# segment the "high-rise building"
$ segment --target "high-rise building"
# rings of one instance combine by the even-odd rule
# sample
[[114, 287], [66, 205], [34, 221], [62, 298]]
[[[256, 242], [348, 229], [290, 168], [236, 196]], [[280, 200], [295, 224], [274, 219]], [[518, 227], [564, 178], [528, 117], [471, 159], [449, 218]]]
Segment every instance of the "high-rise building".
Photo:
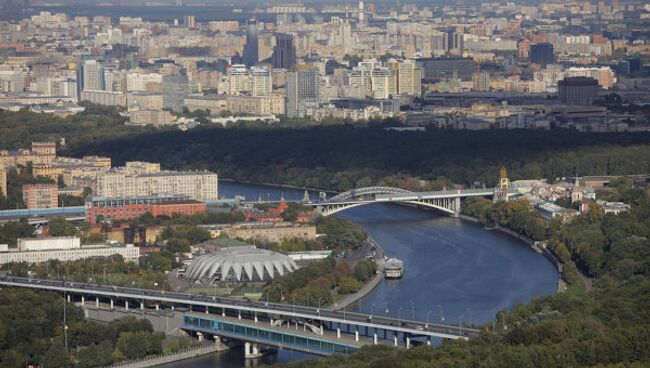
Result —
[[371, 78], [372, 86], [373, 97], [376, 99], [387, 99], [391, 98], [397, 94], [397, 78], [395, 74], [391, 69], [384, 67], [377, 67], [372, 70], [372, 74]]
[[286, 113], [288, 117], [304, 117], [306, 107], [317, 104], [319, 96], [320, 76], [317, 70], [307, 65], [298, 65], [296, 69], [287, 73], [286, 82]]
[[359, 25], [360, 27], [365, 25], [365, 13], [364, 2], [363, 0], [359, 0], [358, 9], [359, 12], [358, 17]]
[[265, 96], [271, 94], [272, 90], [272, 80], [271, 71], [266, 67], [251, 67], [251, 96]]
[[255, 65], [259, 60], [259, 37], [257, 25], [257, 21], [255, 19], [251, 19], [247, 21], [246, 28], [246, 41], [243, 52], [243, 63], [248, 67]]
[[188, 16], [184, 16], [184, 26], [188, 28], [192, 29], [196, 28], [196, 21], [195, 16], [191, 15], [186, 15]]
[[287, 34], [277, 33], [275, 36], [276, 44], [273, 50], [272, 59], [273, 68], [280, 69], [288, 69], [295, 65], [296, 61], [296, 52], [293, 35]]
[[464, 51], [464, 34], [451, 31], [446, 33], [447, 41], [446, 49], [449, 53], [457, 55], [462, 56]]
[[22, 186], [22, 197], [24, 202], [28, 209], [57, 208], [58, 206], [58, 186], [55, 184], [27, 184]]
[[554, 63], [554, 51], [552, 43], [538, 43], [536, 44], [530, 45], [529, 52], [529, 57], [531, 62], [539, 65], [543, 68], [546, 68], [546, 66]]
[[400, 95], [411, 95], [420, 96], [422, 83], [422, 69], [416, 60], [390, 60], [385, 64], [391, 69], [392, 69], [397, 76], [397, 93]]
[[162, 81], [163, 107], [179, 112], [182, 111], [185, 97], [189, 94], [189, 84], [186, 69], [181, 69], [177, 74], [163, 75]]
[[436, 80], [440, 80], [452, 78], [469, 79], [473, 76], [476, 71], [476, 64], [473, 59], [469, 58], [421, 58], [416, 60], [421, 67], [423, 72], [423, 79], [431, 81]]
[[101, 63], [100, 63], [95, 60], [86, 60], [80, 62], [77, 66], [76, 74], [77, 76], [77, 97], [80, 98], [81, 94], [84, 90], [105, 90], [105, 73], [104, 68]]
[[601, 88], [600, 87], [597, 80], [589, 77], [568, 77], [558, 82], [558, 94], [560, 102], [565, 105], [591, 105], [598, 96], [598, 94]]
[[248, 70], [245, 65], [241, 64], [234, 64], [228, 68], [228, 94], [233, 95], [248, 94], [251, 90], [251, 77]]

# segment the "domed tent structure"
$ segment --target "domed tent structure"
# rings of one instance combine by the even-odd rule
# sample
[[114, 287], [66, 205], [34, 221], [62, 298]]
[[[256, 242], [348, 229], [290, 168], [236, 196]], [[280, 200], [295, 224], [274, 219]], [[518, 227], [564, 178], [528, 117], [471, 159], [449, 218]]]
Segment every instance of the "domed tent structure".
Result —
[[286, 255], [271, 251], [254, 247], [234, 247], [222, 249], [210, 254], [198, 257], [187, 268], [185, 278], [204, 284], [210, 284], [217, 281], [224, 282], [240, 282], [244, 281], [259, 282], [272, 280], [287, 273], [295, 271], [298, 267], [294, 261]]

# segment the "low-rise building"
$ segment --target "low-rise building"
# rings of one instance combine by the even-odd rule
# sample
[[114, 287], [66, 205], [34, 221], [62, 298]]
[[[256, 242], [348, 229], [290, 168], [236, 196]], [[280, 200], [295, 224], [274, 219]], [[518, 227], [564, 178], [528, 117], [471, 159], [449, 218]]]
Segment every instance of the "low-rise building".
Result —
[[122, 221], [136, 218], [150, 212], [154, 217], [161, 216], [166, 216], [170, 217], [175, 214], [186, 215], [192, 215], [198, 213], [202, 213], [206, 211], [206, 203], [190, 200], [188, 196], [158, 195], [157, 196], [141, 197], [122, 197], [118, 198], [94, 197], [87, 201], [86, 206], [86, 217], [88, 222], [95, 223], [103, 219], [117, 221]]
[[231, 238], [240, 238], [246, 240], [250, 240], [271, 243], [279, 243], [285, 240], [297, 239], [308, 240], [316, 240], [316, 227], [313, 225], [299, 224], [295, 224], [287, 222], [242, 222], [230, 225], [200, 225], [210, 232], [212, 237], [216, 238], [222, 235], [226, 235]]
[[115, 169], [98, 174], [94, 193], [99, 196], [108, 197], [145, 197], [163, 193], [187, 196], [192, 200], [206, 201], [218, 199], [218, 177], [216, 173], [205, 171], [187, 171], [183, 172], [173, 171], [164, 171], [149, 173], [131, 173], [123, 169]]
[[534, 207], [540, 214], [545, 220], [549, 221], [557, 217], [558, 217], [565, 221], [577, 215], [579, 211], [569, 208], [565, 208], [550, 202], [541, 202], [534, 205]]
[[50, 260], [57, 260], [63, 262], [95, 257], [108, 257], [116, 255], [121, 255], [126, 261], [137, 261], [140, 255], [139, 248], [135, 247], [131, 244], [110, 246], [105, 244], [94, 244], [81, 246], [77, 248], [55, 249], [33, 250], [24, 251], [18, 250], [0, 251], [0, 264], [14, 263], [19, 262], [25, 262], [30, 264], [46, 262]]

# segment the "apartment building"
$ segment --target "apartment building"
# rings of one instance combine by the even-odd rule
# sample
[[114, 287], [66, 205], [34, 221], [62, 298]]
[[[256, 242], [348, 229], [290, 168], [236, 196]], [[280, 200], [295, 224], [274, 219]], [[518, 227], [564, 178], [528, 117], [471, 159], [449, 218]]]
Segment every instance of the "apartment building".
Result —
[[218, 200], [218, 175], [207, 171], [189, 171], [185, 172], [165, 171], [150, 173], [130, 174], [124, 170], [111, 170], [98, 174], [94, 193], [99, 196], [108, 197], [143, 197], [162, 193], [188, 196], [191, 199], [201, 201]]

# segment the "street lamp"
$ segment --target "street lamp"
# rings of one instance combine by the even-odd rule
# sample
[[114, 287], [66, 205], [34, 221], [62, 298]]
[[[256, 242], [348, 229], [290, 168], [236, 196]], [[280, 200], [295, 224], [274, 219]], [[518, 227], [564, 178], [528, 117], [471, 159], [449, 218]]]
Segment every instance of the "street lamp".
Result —
[[318, 305], [317, 312], [320, 318], [320, 310], [322, 297], [321, 295], [318, 299]]
[[445, 318], [443, 312], [442, 306], [439, 303], [438, 306], [440, 313], [440, 320], [444, 322], [445, 320]]
[[401, 326], [402, 325], [400, 321], [400, 318], [401, 312], [403, 308], [401, 305], [399, 309], [398, 308], [397, 316], [398, 322], [398, 326]]
[[459, 336], [462, 336], [462, 319], [464, 315], [464, 313], [459, 316]]

